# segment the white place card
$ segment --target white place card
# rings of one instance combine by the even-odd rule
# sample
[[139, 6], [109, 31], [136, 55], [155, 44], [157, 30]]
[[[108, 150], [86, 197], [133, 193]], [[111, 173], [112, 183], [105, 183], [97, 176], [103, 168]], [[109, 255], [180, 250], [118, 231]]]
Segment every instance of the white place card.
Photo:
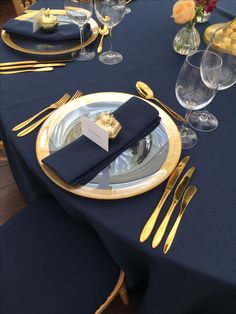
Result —
[[42, 13], [40, 10], [38, 13], [34, 15], [33, 20], [33, 33], [35, 33], [40, 27], [39, 22], [38, 24], [38, 20], [40, 16]]
[[82, 133], [82, 134], [88, 138], [106, 151], [108, 152], [109, 150], [109, 137], [107, 132], [97, 125], [96, 126], [95, 122], [89, 120], [87, 117], [83, 116], [81, 117]]

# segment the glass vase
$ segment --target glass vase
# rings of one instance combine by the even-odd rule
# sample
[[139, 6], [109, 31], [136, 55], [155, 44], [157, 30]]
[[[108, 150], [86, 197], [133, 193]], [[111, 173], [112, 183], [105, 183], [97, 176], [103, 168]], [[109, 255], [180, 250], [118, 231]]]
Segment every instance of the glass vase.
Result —
[[195, 23], [191, 22], [185, 25], [176, 35], [173, 42], [173, 47], [175, 51], [179, 54], [183, 55], [187, 55], [191, 52], [193, 52], [197, 51], [200, 44], [200, 36], [198, 31], [195, 27]]

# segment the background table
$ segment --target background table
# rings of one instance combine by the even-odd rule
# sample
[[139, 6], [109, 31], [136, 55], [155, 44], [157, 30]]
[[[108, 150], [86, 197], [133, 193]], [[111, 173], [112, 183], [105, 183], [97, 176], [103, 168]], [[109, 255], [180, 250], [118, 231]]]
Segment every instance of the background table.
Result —
[[[26, 137], [18, 139], [11, 129], [16, 124], [35, 113], [61, 96], [65, 91], [72, 93], [78, 88], [86, 94], [102, 91], [121, 91], [135, 94], [135, 82], [139, 80], [146, 82], [155, 89], [157, 96], [177, 111], [185, 114], [175, 97], [175, 82], [184, 57], [176, 54], [172, 48], [172, 41], [179, 28], [170, 18], [172, 5], [171, 1], [163, 0], [137, 0], [131, 5], [132, 13], [126, 16], [120, 25], [114, 28], [114, 48], [125, 56], [121, 64], [109, 67], [99, 63], [97, 58], [89, 62], [79, 63], [69, 63], [64, 69], [57, 69], [51, 73], [31, 73], [5, 76], [1, 76], [0, 89], [0, 127], [10, 163], [18, 185], [27, 202], [52, 193], [65, 209], [72, 215], [87, 222], [92, 225], [119, 266], [125, 271], [129, 288], [139, 290], [140, 312], [150, 314], [208, 313], [236, 314], [236, 230], [235, 226], [236, 216], [236, 169], [235, 165], [236, 157], [234, 136], [236, 132], [236, 110], [235, 101], [236, 91], [235, 87], [218, 93], [209, 109], [219, 118], [219, 128], [210, 134], [198, 133], [199, 142], [193, 149], [183, 152], [183, 156], [187, 154], [191, 155], [190, 165], [196, 165], [196, 173], [191, 182], [199, 187], [198, 193], [187, 210], [172, 247], [167, 255], [163, 255], [162, 250], [163, 243], [155, 250], [151, 249], [151, 241], [141, 245], [138, 240], [140, 231], [163, 193], [164, 184], [143, 195], [128, 199], [116, 201], [98, 201], [75, 196], [54, 185], [42, 172], [37, 162], [35, 154], [35, 142], [38, 130]], [[28, 59], [28, 56], [12, 50], [0, 42], [1, 62]], [[38, 5], [57, 9], [63, 6], [63, 1], [40, 1]], [[166, 204], [158, 221], [160, 223], [170, 203], [171, 198]], [[208, 24], [197, 27], [202, 31]], [[169, 230], [176, 216], [175, 214], [170, 224]]]

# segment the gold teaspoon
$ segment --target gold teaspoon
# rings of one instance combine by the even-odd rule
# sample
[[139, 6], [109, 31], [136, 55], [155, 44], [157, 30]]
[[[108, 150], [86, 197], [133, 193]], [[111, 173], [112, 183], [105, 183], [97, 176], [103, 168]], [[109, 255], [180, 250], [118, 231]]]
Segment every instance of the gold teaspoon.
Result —
[[162, 101], [155, 97], [153, 90], [146, 84], [143, 82], [139, 81], [137, 82], [136, 83], [136, 88], [138, 92], [141, 96], [142, 97], [148, 100], [154, 100], [160, 104], [166, 111], [176, 119], [182, 122], [186, 120], [180, 115], [173, 110], [165, 104]]
[[105, 25], [101, 25], [103, 26], [99, 27], [99, 33], [101, 36], [101, 37], [97, 50], [98, 53], [101, 53], [103, 48], [103, 44], [104, 36], [108, 35], [109, 34], [109, 30], [107, 26]]
[[189, 186], [186, 190], [182, 199], [181, 206], [179, 213], [174, 225], [171, 230], [164, 245], [163, 251], [165, 255], [166, 254], [170, 248], [174, 239], [179, 225], [183, 215], [189, 203], [197, 191], [197, 187], [195, 186]]

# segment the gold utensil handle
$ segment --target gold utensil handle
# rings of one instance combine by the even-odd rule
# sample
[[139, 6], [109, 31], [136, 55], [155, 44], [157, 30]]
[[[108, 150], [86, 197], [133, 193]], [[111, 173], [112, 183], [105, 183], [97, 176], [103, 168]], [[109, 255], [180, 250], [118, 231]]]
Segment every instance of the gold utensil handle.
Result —
[[67, 65], [64, 63], [46, 63], [42, 64], [33, 64], [17, 65], [1, 67], [0, 69], [1, 71], [10, 70], [24, 69], [31, 68], [37, 68], [54, 67], [59, 67]]
[[13, 131], [17, 131], [29, 124], [31, 122], [43, 113], [49, 109], [48, 107], [46, 108], [45, 108], [33, 116], [31, 117], [19, 124], [11, 130]]
[[141, 233], [140, 236], [140, 242], [142, 243], [148, 239], [155, 225], [156, 221], [163, 206], [163, 205], [167, 198], [170, 192], [165, 190], [157, 206], [148, 220], [143, 228]]
[[73, 61], [72, 59], [64, 59], [60, 60], [30, 60], [22, 61], [8, 62], [4, 62], [0, 63], [0, 68], [3, 67], [7, 66], [22, 65], [35, 64], [39, 64], [44, 63], [42, 64], [49, 63], [63, 63]]
[[177, 202], [175, 201], [173, 201], [166, 215], [158, 229], [153, 239], [152, 246], [152, 248], [156, 248], [159, 244], [161, 241], [163, 237], [170, 219], [173, 212], [177, 204]]
[[45, 68], [33, 69], [24, 70], [10, 71], [0, 71], [0, 75], [16, 74], [20, 73], [33, 72], [46, 72], [53, 71], [53, 67], [43, 67]]
[[103, 48], [103, 44], [104, 36], [106, 35], [102, 35], [97, 49], [97, 53], [101, 53]]
[[160, 100], [156, 98], [152, 98], [157, 102], [164, 108], [165, 108], [166, 111], [176, 119], [179, 121], [183, 122], [184, 121], [185, 121], [184, 117], [183, 117], [169, 107]]
[[171, 174], [167, 182], [166, 187], [162, 196], [157, 206], [145, 225], [140, 235], [140, 241], [141, 243], [147, 240], [151, 233], [153, 229], [160, 212], [162, 208], [164, 203], [174, 187], [177, 181], [187, 164], [190, 158], [190, 156], [185, 156], [178, 164]]
[[170, 232], [164, 245], [164, 248], [163, 251], [165, 255], [168, 251], [175, 237], [179, 224], [181, 220], [182, 216], [178, 216]]
[[33, 124], [17, 134], [17, 137], [22, 137], [30, 133], [34, 130], [46, 120], [52, 113], [51, 111], [50, 113], [45, 116]]
[[197, 191], [197, 187], [195, 186], [189, 186], [185, 192], [183, 197], [182, 200], [181, 207], [177, 218], [165, 242], [163, 250], [164, 254], [166, 254], [169, 250], [175, 237], [178, 227], [186, 209], [191, 200]]

